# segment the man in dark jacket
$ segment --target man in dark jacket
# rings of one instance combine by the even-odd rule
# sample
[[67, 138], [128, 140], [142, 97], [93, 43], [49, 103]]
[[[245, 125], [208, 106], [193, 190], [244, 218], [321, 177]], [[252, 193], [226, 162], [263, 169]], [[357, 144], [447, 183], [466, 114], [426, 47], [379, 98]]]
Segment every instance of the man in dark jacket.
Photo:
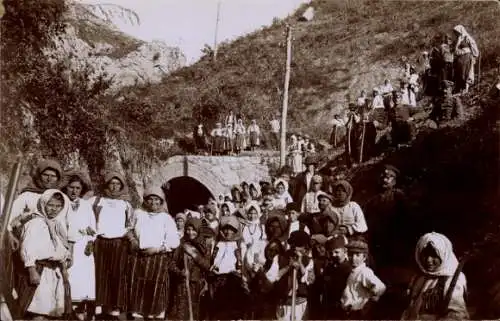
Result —
[[296, 176], [291, 185], [291, 189], [292, 189], [290, 193], [294, 201], [301, 204], [303, 198], [305, 194], [309, 191], [311, 184], [312, 178], [316, 173], [316, 168], [318, 161], [316, 157], [312, 156], [308, 156], [305, 160], [306, 170]]

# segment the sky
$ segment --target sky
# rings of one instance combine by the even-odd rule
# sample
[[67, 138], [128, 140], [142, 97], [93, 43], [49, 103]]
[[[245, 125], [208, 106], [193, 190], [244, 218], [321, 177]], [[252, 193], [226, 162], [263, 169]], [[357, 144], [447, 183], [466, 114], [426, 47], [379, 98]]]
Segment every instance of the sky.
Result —
[[139, 25], [128, 24], [118, 19], [115, 23], [122, 31], [135, 37], [146, 41], [157, 40], [162, 40], [171, 45], [180, 47], [186, 56], [189, 64], [194, 62], [201, 57], [201, 49], [207, 44], [212, 47], [214, 43], [217, 12], [217, 3], [220, 2], [220, 15], [217, 38], [219, 42], [230, 40], [251, 32], [265, 25], [270, 25], [274, 17], [283, 18], [290, 14], [303, 3], [310, 1], [302, 0], [102, 0], [79, 0], [85, 3], [112, 3], [134, 10], [139, 16], [141, 21]]

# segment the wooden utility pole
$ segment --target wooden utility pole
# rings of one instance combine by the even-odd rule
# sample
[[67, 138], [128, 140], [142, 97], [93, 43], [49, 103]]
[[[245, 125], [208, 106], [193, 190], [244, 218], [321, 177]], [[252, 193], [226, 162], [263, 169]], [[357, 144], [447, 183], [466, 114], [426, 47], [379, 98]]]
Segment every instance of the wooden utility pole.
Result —
[[220, 11], [221, 1], [219, 0], [217, 4], [217, 13], [215, 30], [214, 41], [213, 55], [213, 59], [214, 63], [216, 61], [217, 53], [217, 48], [218, 44], [217, 43], [218, 31], [220, 16]]
[[285, 166], [286, 162], [286, 123], [288, 104], [288, 96], [290, 77], [290, 72], [292, 49], [292, 35], [291, 28], [288, 24], [286, 27], [287, 39], [287, 58], [286, 63], [285, 78], [283, 98], [283, 102], [281, 120], [281, 128], [280, 151], [280, 167]]

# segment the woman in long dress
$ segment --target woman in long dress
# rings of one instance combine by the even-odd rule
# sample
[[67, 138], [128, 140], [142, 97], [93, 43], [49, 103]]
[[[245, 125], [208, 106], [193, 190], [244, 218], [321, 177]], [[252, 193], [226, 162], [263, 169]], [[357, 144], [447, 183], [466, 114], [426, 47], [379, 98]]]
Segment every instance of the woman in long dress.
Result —
[[73, 265], [68, 270], [73, 306], [78, 318], [83, 319], [85, 310], [90, 317], [95, 313], [95, 265], [93, 253], [93, 244], [96, 234], [96, 225], [95, 216], [90, 202], [80, 197], [90, 191], [90, 180], [81, 172], [74, 171], [66, 173], [67, 181], [64, 191], [71, 201], [69, 208], [68, 220], [70, 233], [75, 236], [75, 241], [73, 251]]
[[103, 307], [102, 315], [115, 320], [127, 307], [128, 284], [126, 275], [128, 254], [128, 242], [126, 236], [132, 225], [132, 208], [128, 191], [128, 187], [124, 178], [119, 172], [108, 172], [105, 176], [105, 181], [100, 195], [90, 199], [96, 218], [97, 235], [94, 245], [94, 252], [96, 271], [96, 304]]
[[301, 148], [295, 135], [292, 135], [290, 139], [291, 139], [291, 143], [289, 147], [290, 166], [292, 167], [293, 173], [295, 175], [299, 173], [303, 170], [303, 160]]
[[134, 317], [155, 318], [163, 318], [167, 309], [169, 286], [168, 274], [170, 263], [170, 253], [178, 247], [180, 242], [175, 222], [165, 209], [165, 200], [162, 189], [158, 187], [150, 187], [145, 190], [143, 198], [144, 202], [141, 208], [135, 210], [133, 227], [128, 236], [131, 243], [131, 252], [129, 260], [127, 273], [129, 277], [129, 292], [128, 311], [132, 313]]
[[16, 288], [19, 295], [18, 304], [17, 318], [23, 319], [29, 314], [36, 319], [43, 319], [44, 317], [55, 318], [71, 314], [72, 310], [69, 282], [67, 278], [67, 261], [71, 256], [67, 236], [67, 230], [58, 218], [68, 212], [69, 200], [61, 191], [54, 189], [48, 189], [39, 197], [37, 209], [25, 223], [22, 227], [20, 252], [20, 256], [16, 257]]
[[456, 25], [453, 30], [457, 38], [456, 45], [455, 43], [454, 60], [455, 90], [458, 92], [467, 92], [470, 85], [474, 84], [474, 67], [476, 60], [479, 56], [479, 51], [475, 40], [473, 39], [462, 25]]
[[189, 278], [189, 289], [191, 293], [191, 298], [193, 314], [193, 319], [198, 321], [200, 309], [200, 297], [202, 290], [206, 284], [206, 274], [210, 266], [209, 258], [210, 254], [210, 250], [207, 246], [205, 238], [201, 234], [202, 220], [195, 218], [189, 218], [186, 223], [185, 228], [185, 233], [181, 241], [181, 245], [175, 250], [170, 268], [174, 276], [172, 281], [173, 301], [171, 305], [172, 308], [169, 317], [174, 320], [189, 320], [188, 297], [186, 283], [186, 278]]
[[246, 131], [245, 127], [241, 118], [239, 118], [237, 123], [234, 129], [235, 135], [235, 149], [237, 154], [239, 153], [246, 148], [246, 141], [245, 139]]
[[253, 151], [256, 147], [260, 146], [260, 138], [261, 132], [260, 134], [260, 129], [255, 119], [251, 120], [251, 124], [248, 128], [247, 133], [248, 131], [250, 146]]

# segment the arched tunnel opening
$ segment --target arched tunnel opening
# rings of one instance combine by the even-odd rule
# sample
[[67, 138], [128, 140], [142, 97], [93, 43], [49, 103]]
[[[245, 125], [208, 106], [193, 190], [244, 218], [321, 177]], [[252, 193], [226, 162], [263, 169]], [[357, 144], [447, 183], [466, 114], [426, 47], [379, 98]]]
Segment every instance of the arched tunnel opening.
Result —
[[166, 198], [168, 209], [170, 214], [175, 215], [185, 209], [196, 210], [197, 205], [204, 205], [208, 203], [209, 199], [213, 196], [206, 186], [201, 183], [192, 177], [184, 176], [172, 179], [167, 182], [168, 187], [166, 192], [167, 196]]

